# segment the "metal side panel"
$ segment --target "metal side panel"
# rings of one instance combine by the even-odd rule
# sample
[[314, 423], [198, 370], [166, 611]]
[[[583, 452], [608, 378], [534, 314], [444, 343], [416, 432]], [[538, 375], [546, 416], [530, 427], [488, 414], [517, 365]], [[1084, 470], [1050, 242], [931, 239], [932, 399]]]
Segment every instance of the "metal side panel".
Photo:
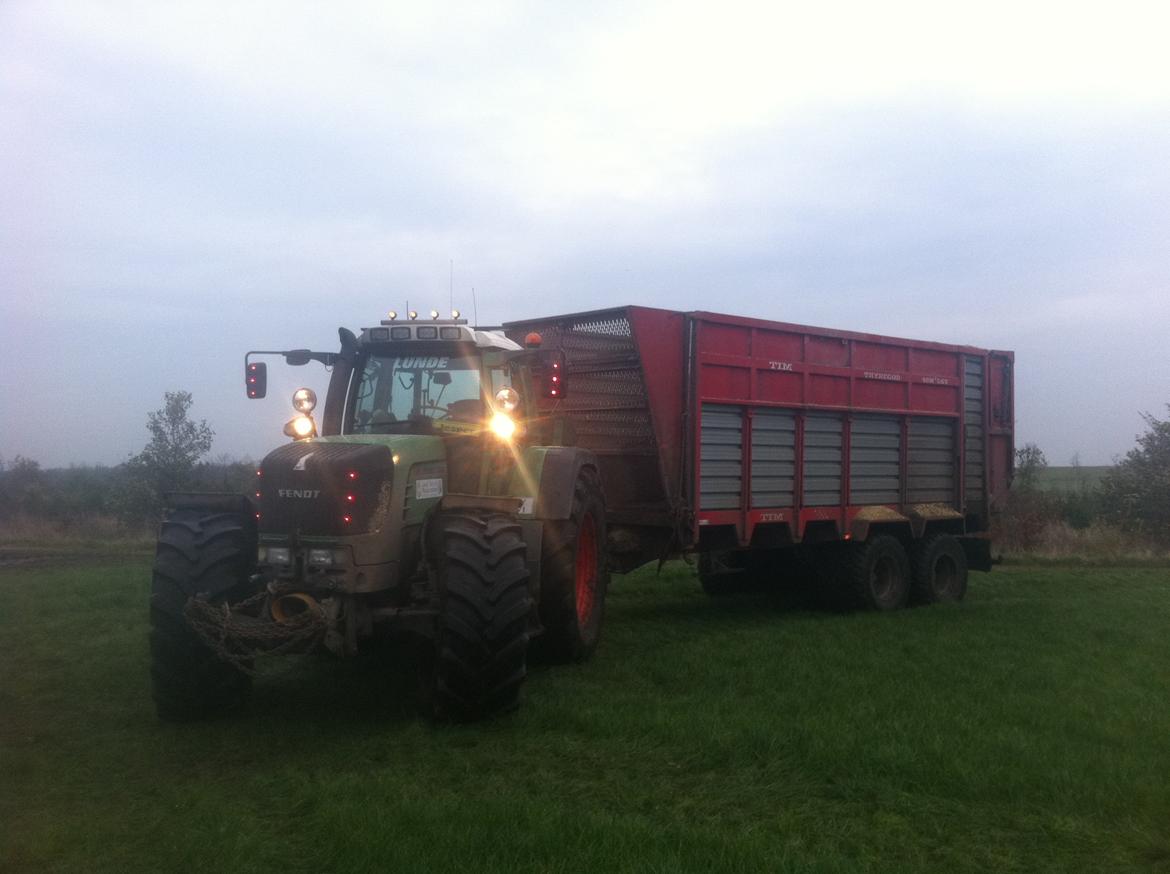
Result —
[[965, 361], [964, 388], [965, 452], [965, 487], [968, 505], [984, 502], [984, 481], [986, 457], [985, 437], [986, 425], [984, 418], [984, 361], [977, 357], [966, 357]]
[[901, 420], [895, 416], [859, 416], [854, 417], [850, 431], [850, 503], [854, 505], [879, 504], [896, 504], [900, 502], [901, 475]]
[[908, 454], [907, 503], [945, 503], [953, 506], [956, 499], [957, 469], [957, 457], [955, 447], [955, 426], [953, 420], [940, 418], [911, 417], [908, 428]]
[[796, 414], [792, 411], [760, 409], [754, 412], [752, 421], [751, 486], [751, 507], [790, 507], [795, 505]]
[[741, 408], [704, 404], [701, 411], [700, 430], [700, 455], [699, 476], [700, 510], [737, 509], [741, 506], [743, 469], [743, 414]]
[[808, 414], [805, 419], [804, 434], [803, 484], [804, 492], [802, 504], [809, 507], [822, 506], [833, 506], [841, 504], [843, 463], [843, 423], [840, 415]]

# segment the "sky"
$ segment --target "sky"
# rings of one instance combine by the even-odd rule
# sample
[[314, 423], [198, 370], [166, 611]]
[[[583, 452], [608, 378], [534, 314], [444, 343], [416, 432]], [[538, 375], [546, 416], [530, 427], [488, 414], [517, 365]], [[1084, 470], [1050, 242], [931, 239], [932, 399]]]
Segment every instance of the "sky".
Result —
[[1170, 398], [1170, 70], [1165, 3], [1110, 2], [652, 3], [253, 3], [0, 1], [0, 459], [24, 455], [48, 466], [120, 463], [147, 443], [146, 418], [175, 389], [194, 394], [192, 413], [216, 430], [212, 457], [259, 457], [280, 443], [296, 386], [326, 387], [323, 369], [270, 366], [268, 399], [248, 402], [241, 384], [247, 349], [337, 348], [337, 328], [374, 325], [390, 308], [447, 309], [450, 299], [482, 324], [624, 304], [703, 310], [1016, 351], [1016, 444], [1038, 443], [1052, 464], [1107, 464], [1133, 447], [1145, 410], [1164, 417]]

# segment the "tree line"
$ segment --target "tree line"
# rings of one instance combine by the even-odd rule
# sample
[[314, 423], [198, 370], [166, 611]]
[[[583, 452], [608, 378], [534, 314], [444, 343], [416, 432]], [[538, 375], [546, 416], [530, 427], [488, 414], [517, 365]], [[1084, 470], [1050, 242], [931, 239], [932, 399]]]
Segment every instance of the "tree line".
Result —
[[1109, 469], [1097, 484], [1084, 479], [1072, 488], [1059, 490], [1046, 487], [1044, 473], [1049, 465], [1043, 450], [1032, 442], [1016, 450], [1016, 463], [1011, 496], [999, 525], [1004, 534], [1025, 549], [1034, 547], [1043, 536], [1046, 526], [1061, 522], [1073, 529], [1084, 529], [1094, 525], [1108, 526], [1153, 546], [1170, 548], [1170, 418], [1164, 420], [1147, 413], [1142, 415], [1147, 429], [1137, 437], [1135, 447]]
[[[192, 395], [185, 391], [165, 392], [163, 407], [147, 415], [148, 441], [142, 451], [118, 465], [43, 469], [37, 461], [20, 455], [7, 461], [0, 457], [0, 522], [23, 516], [65, 524], [96, 517], [114, 518], [126, 528], [140, 531], [157, 524], [168, 492], [185, 490], [247, 492], [254, 476], [254, 461], [223, 456], [207, 461], [215, 433], [205, 420], [191, 420]], [[1136, 445], [1110, 469], [1098, 486], [1085, 484], [1071, 491], [1057, 492], [1042, 488], [1042, 472], [1049, 464], [1040, 446], [1029, 443], [1017, 450], [1013, 491], [1000, 523], [1005, 534], [1028, 549], [1055, 520], [1077, 529], [1103, 523], [1159, 546], [1170, 547], [1170, 420], [1144, 414], [1146, 431], [1137, 437]]]
[[142, 450], [116, 466], [73, 466], [46, 470], [36, 460], [19, 455], [7, 460], [0, 458], [0, 521], [10, 521], [21, 517], [46, 520], [66, 527], [94, 518], [113, 518], [128, 530], [141, 531], [158, 523], [168, 491], [247, 491], [256, 471], [252, 460], [224, 456], [207, 461], [215, 433], [205, 420], [191, 420], [192, 395], [185, 391], [165, 392], [163, 407], [147, 415], [148, 442]]

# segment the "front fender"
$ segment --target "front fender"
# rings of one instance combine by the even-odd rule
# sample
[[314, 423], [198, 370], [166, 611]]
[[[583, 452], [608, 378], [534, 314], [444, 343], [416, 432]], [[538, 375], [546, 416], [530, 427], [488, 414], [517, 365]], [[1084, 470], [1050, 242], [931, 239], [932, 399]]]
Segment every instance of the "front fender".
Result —
[[[577, 447], [528, 447], [522, 453], [509, 484], [509, 493], [521, 497], [532, 497], [531, 518], [545, 520], [564, 520], [571, 516], [575, 485], [581, 469], [589, 466], [600, 474], [600, 468], [596, 457], [591, 451]], [[528, 507], [524, 507], [520, 512], [526, 516]]]

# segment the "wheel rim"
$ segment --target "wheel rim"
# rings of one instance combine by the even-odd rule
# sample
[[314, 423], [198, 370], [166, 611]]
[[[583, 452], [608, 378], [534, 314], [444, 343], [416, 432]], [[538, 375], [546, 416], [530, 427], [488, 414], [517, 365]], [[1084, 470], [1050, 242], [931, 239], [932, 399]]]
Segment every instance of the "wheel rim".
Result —
[[871, 573], [871, 588], [876, 600], [883, 601], [887, 599], [894, 593], [897, 586], [899, 576], [895, 561], [886, 555], [876, 560]]
[[957, 565], [952, 557], [941, 554], [935, 562], [934, 571], [935, 591], [942, 596], [954, 597], [957, 592], [959, 574]]
[[593, 611], [596, 592], [598, 562], [596, 528], [592, 515], [586, 513], [580, 525], [576, 552], [575, 577], [576, 608], [579, 625], [583, 627], [587, 624]]

